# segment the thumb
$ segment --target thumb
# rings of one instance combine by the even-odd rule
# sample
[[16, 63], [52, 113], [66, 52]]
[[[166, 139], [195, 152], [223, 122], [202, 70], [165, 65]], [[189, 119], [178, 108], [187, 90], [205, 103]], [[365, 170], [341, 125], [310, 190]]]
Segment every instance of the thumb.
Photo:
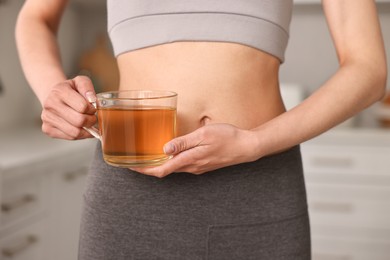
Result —
[[196, 131], [186, 135], [176, 138], [173, 139], [164, 145], [164, 153], [168, 155], [175, 155], [179, 153], [190, 149], [200, 145], [202, 141], [201, 140], [199, 136], [198, 131]]
[[77, 76], [72, 80], [74, 84], [73, 85], [76, 91], [82, 95], [88, 102], [93, 103], [91, 102], [96, 102], [96, 94], [94, 88], [94, 87], [90, 78], [86, 76]]

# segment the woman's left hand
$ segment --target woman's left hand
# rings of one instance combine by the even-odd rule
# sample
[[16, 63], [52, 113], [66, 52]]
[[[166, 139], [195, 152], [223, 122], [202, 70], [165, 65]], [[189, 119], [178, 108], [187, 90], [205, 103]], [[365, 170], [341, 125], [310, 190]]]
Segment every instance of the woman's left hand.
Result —
[[162, 178], [174, 172], [187, 172], [198, 175], [216, 169], [240, 163], [252, 161], [256, 159], [255, 149], [253, 148], [256, 142], [255, 136], [253, 132], [249, 130], [243, 130], [228, 124], [208, 124], [186, 135], [173, 139], [164, 146], [165, 153], [169, 155], [173, 155], [173, 158], [169, 160], [162, 165], [153, 167], [146, 167], [132, 168], [130, 169], [144, 174]]

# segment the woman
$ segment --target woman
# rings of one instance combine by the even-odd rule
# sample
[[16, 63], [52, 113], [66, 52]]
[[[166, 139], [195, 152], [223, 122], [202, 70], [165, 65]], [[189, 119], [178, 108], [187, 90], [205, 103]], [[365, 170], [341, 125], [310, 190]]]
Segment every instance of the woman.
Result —
[[[80, 240], [79, 259], [310, 259], [310, 241], [305, 190], [299, 148], [299, 144], [322, 133], [367, 107], [383, 97], [387, 72], [384, 48], [374, 0], [322, 0], [324, 10], [338, 55], [340, 66], [336, 73], [313, 94], [292, 110], [286, 112], [279, 91], [278, 73], [287, 43], [292, 4], [290, 0], [207, 1], [143, 1], [108, 0], [108, 28], [120, 71], [119, 89], [167, 89], [178, 93], [178, 136], [164, 146], [164, 152], [175, 156], [161, 166], [146, 168], [121, 169], [108, 166], [103, 162], [99, 148], [89, 174]], [[52, 137], [66, 139], [79, 139], [91, 137], [83, 128], [95, 124], [95, 110], [86, 100], [93, 100], [95, 94], [90, 80], [85, 77], [66, 78], [61, 65], [55, 36], [67, 1], [27, 0], [19, 15], [16, 32], [21, 61], [28, 81], [42, 104], [42, 131]]]

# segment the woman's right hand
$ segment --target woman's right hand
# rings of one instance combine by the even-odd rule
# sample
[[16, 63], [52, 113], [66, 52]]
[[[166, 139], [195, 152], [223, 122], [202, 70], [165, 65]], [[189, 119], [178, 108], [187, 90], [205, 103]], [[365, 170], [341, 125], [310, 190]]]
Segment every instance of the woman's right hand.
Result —
[[92, 127], [96, 122], [96, 110], [90, 102], [95, 101], [96, 95], [91, 80], [85, 76], [78, 76], [74, 78], [57, 84], [53, 87], [42, 104], [43, 108], [41, 116], [42, 122], [42, 131], [50, 137], [71, 140], [83, 139], [93, 137], [82, 127]]

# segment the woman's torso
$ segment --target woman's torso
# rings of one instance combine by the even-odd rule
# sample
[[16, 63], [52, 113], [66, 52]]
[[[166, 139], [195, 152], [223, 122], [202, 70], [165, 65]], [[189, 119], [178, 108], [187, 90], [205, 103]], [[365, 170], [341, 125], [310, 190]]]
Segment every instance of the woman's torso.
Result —
[[141, 49], [123, 53], [117, 58], [120, 75], [120, 90], [135, 89], [155, 89], [170, 90], [178, 93], [178, 106], [177, 117], [178, 135], [186, 134], [208, 123], [228, 123], [244, 129], [251, 129], [283, 113], [285, 109], [280, 95], [278, 77], [280, 62], [276, 57], [254, 48], [239, 44], [222, 42], [175, 42]]

